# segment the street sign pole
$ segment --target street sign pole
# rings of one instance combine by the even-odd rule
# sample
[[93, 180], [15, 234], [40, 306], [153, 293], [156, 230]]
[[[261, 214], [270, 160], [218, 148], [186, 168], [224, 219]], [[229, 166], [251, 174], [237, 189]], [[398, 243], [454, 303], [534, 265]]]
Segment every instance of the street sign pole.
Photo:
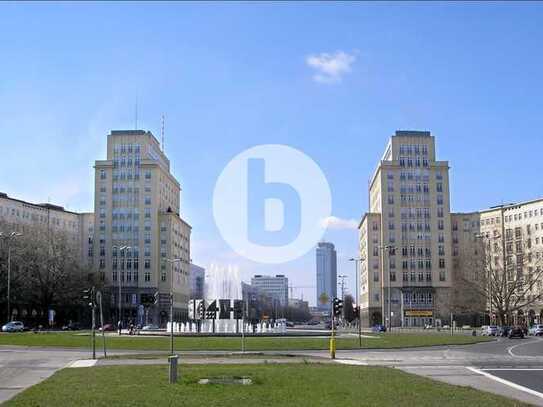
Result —
[[91, 298], [92, 324], [92, 359], [96, 359], [96, 345], [95, 326], [95, 297], [94, 292], [95, 294], [95, 289], [96, 288], [92, 287], [91, 292]]
[[330, 355], [331, 359], [335, 359], [336, 355], [336, 347], [335, 328], [335, 318], [333, 310], [332, 311], [331, 325], [332, 332], [331, 330], [330, 347]]
[[170, 355], [174, 356], [174, 337], [173, 318], [173, 292], [171, 292], [170, 295]]
[[361, 314], [361, 308], [359, 304], [357, 304], [358, 314], [358, 329], [359, 343], [359, 347], [362, 348], [362, 336], [361, 321], [361, 317], [360, 312]]
[[103, 348], [104, 358], [107, 358], [106, 346], [105, 333], [103, 316], [102, 299], [102, 295], [101, 291], [97, 291], [97, 292], [96, 296], [99, 307], [100, 317], [100, 322], [102, 329]]

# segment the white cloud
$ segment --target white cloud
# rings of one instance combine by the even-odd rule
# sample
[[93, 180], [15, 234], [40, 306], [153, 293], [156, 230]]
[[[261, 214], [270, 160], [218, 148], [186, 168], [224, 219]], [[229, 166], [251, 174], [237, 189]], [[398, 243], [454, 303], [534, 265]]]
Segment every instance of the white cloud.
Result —
[[309, 55], [306, 59], [306, 64], [316, 71], [312, 78], [317, 82], [329, 84], [341, 82], [343, 75], [351, 72], [351, 65], [356, 61], [356, 56], [342, 51], [337, 51], [333, 54], [327, 53], [321, 53], [317, 55]]
[[357, 229], [359, 222], [354, 219], [344, 219], [333, 216], [328, 217], [321, 220], [321, 225], [323, 228], [340, 230], [347, 229]]

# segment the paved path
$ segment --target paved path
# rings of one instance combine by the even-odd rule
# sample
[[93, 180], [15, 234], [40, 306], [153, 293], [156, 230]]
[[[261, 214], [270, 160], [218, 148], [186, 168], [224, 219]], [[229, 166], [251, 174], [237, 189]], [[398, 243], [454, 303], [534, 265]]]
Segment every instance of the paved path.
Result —
[[16, 394], [29, 387], [40, 382], [51, 375], [56, 371], [66, 366], [70, 363], [76, 360], [88, 357], [90, 353], [77, 350], [39, 349], [20, 347], [14, 347], [0, 346], [0, 403], [4, 402]]

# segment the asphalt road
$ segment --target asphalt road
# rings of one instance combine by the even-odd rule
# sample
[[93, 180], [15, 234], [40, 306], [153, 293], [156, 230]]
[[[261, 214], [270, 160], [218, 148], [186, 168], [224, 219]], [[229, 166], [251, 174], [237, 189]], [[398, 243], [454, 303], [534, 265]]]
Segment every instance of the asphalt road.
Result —
[[482, 369], [483, 371], [501, 379], [520, 385], [543, 394], [543, 369], [526, 368], [510, 369], [506, 368], [504, 369]]

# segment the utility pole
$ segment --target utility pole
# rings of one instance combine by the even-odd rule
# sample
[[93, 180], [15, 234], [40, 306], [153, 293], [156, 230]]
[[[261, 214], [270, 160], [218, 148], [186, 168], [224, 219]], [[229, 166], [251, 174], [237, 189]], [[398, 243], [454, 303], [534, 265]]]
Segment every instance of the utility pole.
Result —
[[178, 263], [184, 261], [179, 258], [175, 258], [171, 259], [163, 259], [170, 264], [170, 291], [169, 295], [170, 303], [170, 355], [173, 356], [174, 354], [174, 337], [173, 318], [174, 300], [173, 283], [174, 273], [173, 275], [174, 267], [174, 263]]
[[8, 234], [4, 234], [0, 231], [0, 239], [5, 240], [3, 241], [7, 242], [8, 247], [7, 270], [7, 317], [8, 322], [11, 321], [11, 289], [11, 241], [17, 237], [23, 236], [18, 232], [12, 232]]

